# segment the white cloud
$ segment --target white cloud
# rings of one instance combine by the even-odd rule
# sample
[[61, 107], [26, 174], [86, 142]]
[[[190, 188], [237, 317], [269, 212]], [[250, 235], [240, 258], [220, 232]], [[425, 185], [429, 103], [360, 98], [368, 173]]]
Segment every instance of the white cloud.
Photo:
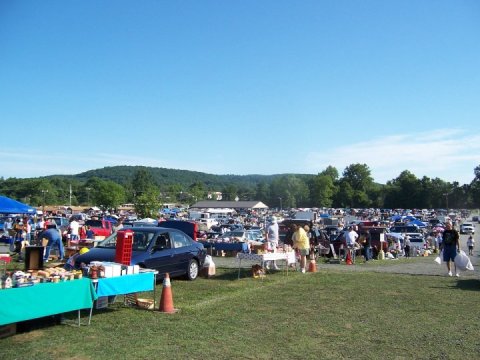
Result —
[[378, 138], [367, 141], [356, 142], [321, 152], [313, 152], [307, 155], [306, 161], [307, 165], [312, 172], [316, 173], [321, 171], [329, 165], [336, 167], [340, 173], [349, 165], [356, 163], [367, 164], [375, 181], [382, 183], [395, 178], [404, 170], [408, 170], [419, 178], [426, 176], [433, 178], [437, 177], [446, 181], [457, 181], [461, 184], [468, 183], [474, 178], [473, 169], [480, 164], [480, 135], [456, 129], [439, 129], [428, 133], [405, 133]]

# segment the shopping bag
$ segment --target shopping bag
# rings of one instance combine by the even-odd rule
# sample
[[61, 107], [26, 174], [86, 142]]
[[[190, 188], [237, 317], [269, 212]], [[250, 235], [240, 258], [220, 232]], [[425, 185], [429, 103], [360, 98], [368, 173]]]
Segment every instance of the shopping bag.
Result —
[[473, 266], [471, 263], [470, 259], [462, 249], [455, 257], [454, 261], [456, 268], [462, 270], [462, 271], [469, 270], [473, 270]]
[[441, 265], [442, 261], [440, 256], [437, 256], [434, 260], [437, 264]]
[[207, 267], [211, 264], [210, 263], [214, 262], [213, 261], [212, 256], [210, 255], [206, 255], [204, 263], [204, 265], [202, 266]]

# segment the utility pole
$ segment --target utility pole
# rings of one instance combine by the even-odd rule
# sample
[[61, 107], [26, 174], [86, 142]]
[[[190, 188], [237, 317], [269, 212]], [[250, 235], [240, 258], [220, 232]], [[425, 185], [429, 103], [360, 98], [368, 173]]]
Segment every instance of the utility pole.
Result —
[[42, 215], [45, 215], [45, 193], [48, 193], [48, 190], [41, 190], [41, 191], [43, 195], [42, 213]]

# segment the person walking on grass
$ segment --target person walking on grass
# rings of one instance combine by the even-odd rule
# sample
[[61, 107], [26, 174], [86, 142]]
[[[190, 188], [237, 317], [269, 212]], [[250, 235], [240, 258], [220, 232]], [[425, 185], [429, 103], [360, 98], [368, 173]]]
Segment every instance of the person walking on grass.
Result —
[[469, 255], [473, 255], [474, 244], [475, 242], [473, 236], [474, 235], [470, 235], [468, 239], [467, 238], [467, 243]]
[[[447, 275], [452, 276], [451, 266], [451, 262], [453, 262], [457, 254], [460, 250], [459, 236], [458, 231], [454, 229], [451, 222], [447, 222], [445, 225], [445, 229], [442, 235], [441, 249], [443, 252], [443, 261], [446, 263], [448, 272]], [[455, 265], [455, 276], [460, 277]]]
[[408, 234], [406, 234], [404, 238], [404, 248], [405, 258], [410, 258], [410, 251], [411, 245], [410, 238]]

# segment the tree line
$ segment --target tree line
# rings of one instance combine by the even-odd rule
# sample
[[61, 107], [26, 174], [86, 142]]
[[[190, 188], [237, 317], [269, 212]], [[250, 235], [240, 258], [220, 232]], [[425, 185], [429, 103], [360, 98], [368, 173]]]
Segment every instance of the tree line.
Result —
[[422, 177], [418, 178], [408, 170], [404, 170], [395, 178], [384, 184], [375, 183], [368, 165], [356, 163], [347, 166], [341, 174], [335, 167], [330, 166], [316, 175], [291, 174], [269, 175], [215, 175], [183, 170], [129, 166], [108, 167], [70, 176], [52, 176], [22, 179], [14, 178], [0, 179], [0, 193], [7, 196], [37, 207], [45, 205], [99, 206], [103, 209], [117, 208], [120, 204], [133, 203], [137, 212], [143, 216], [154, 216], [156, 212], [163, 204], [172, 203], [192, 204], [198, 201], [208, 199], [211, 192], [222, 192], [222, 200], [255, 200], [263, 202], [272, 208], [309, 208], [313, 207], [356, 208], [463, 208], [467, 209], [480, 208], [480, 165], [473, 170], [474, 176], [470, 184], [461, 185], [457, 182], [450, 183], [438, 178]]

